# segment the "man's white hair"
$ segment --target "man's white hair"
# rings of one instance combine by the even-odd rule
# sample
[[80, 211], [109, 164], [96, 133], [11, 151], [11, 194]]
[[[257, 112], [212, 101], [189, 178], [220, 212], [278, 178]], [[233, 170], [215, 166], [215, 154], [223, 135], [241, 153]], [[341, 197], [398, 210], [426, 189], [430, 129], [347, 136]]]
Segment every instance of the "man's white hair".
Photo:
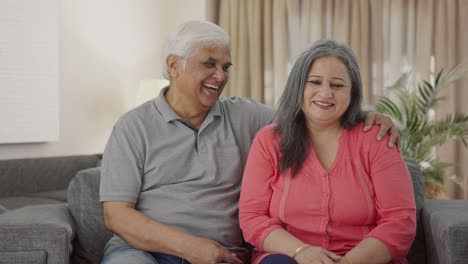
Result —
[[162, 60], [163, 62], [162, 73], [165, 79], [169, 80], [170, 78], [166, 62], [167, 57], [172, 54], [177, 56], [185, 69], [185, 65], [188, 57], [199, 48], [203, 46], [216, 45], [229, 45], [230, 40], [228, 35], [222, 28], [217, 25], [207, 21], [188, 21], [178, 26], [176, 30], [167, 40], [162, 50]]

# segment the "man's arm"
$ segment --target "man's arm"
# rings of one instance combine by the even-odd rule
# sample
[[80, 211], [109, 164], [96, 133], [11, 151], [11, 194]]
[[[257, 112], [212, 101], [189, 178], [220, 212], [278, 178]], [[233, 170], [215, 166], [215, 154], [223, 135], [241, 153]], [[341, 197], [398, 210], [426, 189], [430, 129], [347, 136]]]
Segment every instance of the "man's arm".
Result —
[[158, 252], [178, 256], [187, 260], [191, 263], [219, 263], [223, 262], [241, 264], [242, 262], [231, 252], [215, 241], [199, 237], [195, 237], [169, 226], [158, 222], [152, 219], [135, 209], [135, 204], [127, 202], [103, 202], [104, 212], [104, 223], [108, 229], [119, 236], [135, 248], [146, 251], [153, 252]]

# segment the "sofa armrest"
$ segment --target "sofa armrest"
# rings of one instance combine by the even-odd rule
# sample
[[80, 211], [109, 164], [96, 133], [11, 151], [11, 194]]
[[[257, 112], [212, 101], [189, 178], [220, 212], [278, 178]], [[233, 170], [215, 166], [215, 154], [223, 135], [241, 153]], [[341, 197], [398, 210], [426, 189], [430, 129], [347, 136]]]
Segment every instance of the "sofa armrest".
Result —
[[428, 263], [434, 263], [455, 264], [468, 263], [468, 200], [426, 200], [422, 213], [423, 223], [426, 241], [426, 250]]
[[70, 255], [72, 248], [71, 244], [74, 236], [75, 230], [74, 224], [66, 204], [54, 204], [50, 205], [45, 205], [25, 207], [15, 210], [9, 211], [0, 215], [0, 263], [25, 263], [68, 264]]

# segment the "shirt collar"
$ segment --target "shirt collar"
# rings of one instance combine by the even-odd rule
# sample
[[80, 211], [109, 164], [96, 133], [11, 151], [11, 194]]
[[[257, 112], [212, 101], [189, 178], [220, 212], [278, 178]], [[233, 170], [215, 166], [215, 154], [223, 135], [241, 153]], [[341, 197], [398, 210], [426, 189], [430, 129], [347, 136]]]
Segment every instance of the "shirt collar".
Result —
[[[165, 93], [169, 88], [169, 86], [165, 86], [160, 92], [159, 95], [155, 98], [154, 103], [157, 109], [161, 114], [163, 118], [166, 122], [170, 122], [174, 120], [183, 120], [169, 105], [164, 95]], [[212, 108], [205, 119], [211, 119], [216, 116], [221, 116], [221, 112], [219, 103], [219, 99], [214, 106]]]

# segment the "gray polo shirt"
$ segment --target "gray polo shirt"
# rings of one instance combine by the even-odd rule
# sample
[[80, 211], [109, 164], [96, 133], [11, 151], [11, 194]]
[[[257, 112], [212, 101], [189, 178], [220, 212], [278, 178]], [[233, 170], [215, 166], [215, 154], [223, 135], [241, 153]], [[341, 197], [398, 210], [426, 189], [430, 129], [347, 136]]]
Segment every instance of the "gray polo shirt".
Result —
[[[105, 149], [101, 170], [100, 201], [123, 201], [135, 203], [138, 210], [159, 222], [169, 225], [193, 235], [215, 240], [234, 251], [245, 253], [244, 249], [240, 248], [242, 241], [238, 220], [238, 209], [237, 205], [240, 191], [242, 174], [251, 143], [258, 130], [271, 121], [273, 117], [273, 109], [246, 98], [221, 98], [211, 110], [198, 130], [175, 113], [164, 98], [165, 88], [159, 96], [122, 116], [115, 125]], [[126, 242], [115, 236], [107, 245], [107, 250]]]

